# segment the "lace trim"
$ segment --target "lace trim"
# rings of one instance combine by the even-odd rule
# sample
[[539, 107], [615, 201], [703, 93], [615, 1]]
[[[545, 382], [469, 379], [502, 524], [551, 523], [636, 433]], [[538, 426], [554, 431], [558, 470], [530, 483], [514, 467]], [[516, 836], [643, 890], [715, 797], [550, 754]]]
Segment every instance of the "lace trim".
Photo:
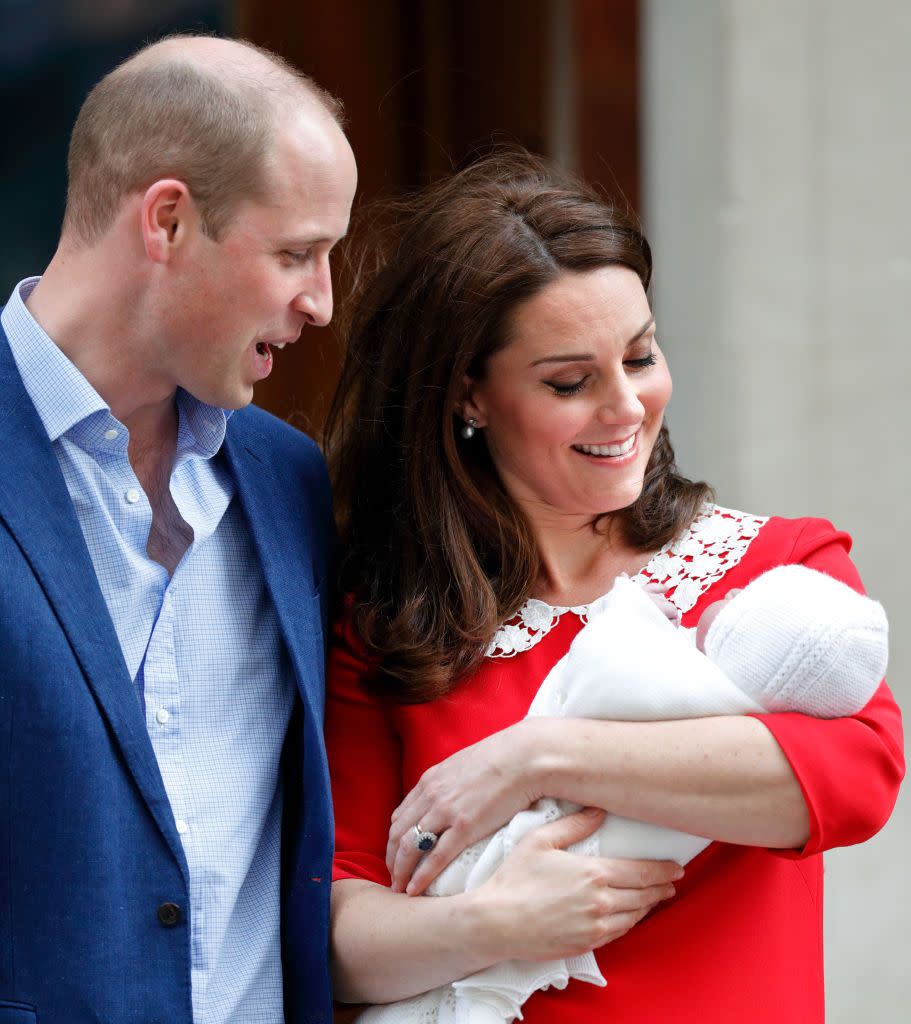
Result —
[[[633, 579], [637, 582], [658, 582], [668, 586], [667, 597], [682, 614], [693, 608], [702, 594], [740, 562], [752, 541], [768, 519], [714, 505], [707, 504], [688, 530], [655, 555]], [[572, 613], [587, 623], [590, 604], [572, 607], [553, 606], [536, 599], [529, 599], [512, 619], [500, 626], [487, 649], [486, 656], [492, 658], [512, 657], [536, 646], [557, 624], [563, 615]]]

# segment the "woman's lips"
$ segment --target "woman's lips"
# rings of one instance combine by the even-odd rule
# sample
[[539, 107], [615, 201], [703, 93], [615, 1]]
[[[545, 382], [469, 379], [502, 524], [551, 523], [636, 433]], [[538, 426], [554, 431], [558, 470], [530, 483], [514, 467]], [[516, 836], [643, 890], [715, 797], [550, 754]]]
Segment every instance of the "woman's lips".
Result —
[[621, 442], [598, 444], [580, 444], [572, 446], [574, 450], [591, 457], [602, 459], [620, 460], [631, 454], [636, 450], [639, 433], [638, 431]]

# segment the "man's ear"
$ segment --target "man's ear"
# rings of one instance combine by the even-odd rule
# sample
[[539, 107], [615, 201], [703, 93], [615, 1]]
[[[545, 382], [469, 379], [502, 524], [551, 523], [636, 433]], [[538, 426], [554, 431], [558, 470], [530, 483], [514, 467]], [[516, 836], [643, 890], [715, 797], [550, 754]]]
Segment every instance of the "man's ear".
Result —
[[479, 393], [478, 384], [476, 379], [467, 374], [463, 376], [461, 396], [456, 406], [456, 412], [466, 422], [470, 419], [474, 420], [474, 425], [480, 428], [487, 425], [486, 406], [482, 397]]
[[150, 185], [143, 196], [141, 207], [141, 230], [144, 247], [149, 258], [155, 262], [168, 262], [177, 248], [182, 245], [192, 227], [198, 223], [198, 216], [186, 183], [176, 179], [162, 179]]

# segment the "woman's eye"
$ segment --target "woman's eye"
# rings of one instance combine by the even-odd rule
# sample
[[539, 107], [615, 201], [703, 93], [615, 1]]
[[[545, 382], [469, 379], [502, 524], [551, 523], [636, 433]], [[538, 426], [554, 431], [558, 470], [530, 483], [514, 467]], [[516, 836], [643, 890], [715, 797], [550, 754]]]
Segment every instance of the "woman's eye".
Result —
[[655, 364], [657, 360], [654, 353], [649, 353], [647, 356], [635, 359], [629, 359], [624, 361], [627, 368], [635, 370], [642, 369]]
[[586, 376], [577, 381], [570, 383], [561, 383], [549, 381], [545, 382], [555, 395], [563, 397], [567, 397], [578, 393], [583, 390], [589, 378]]

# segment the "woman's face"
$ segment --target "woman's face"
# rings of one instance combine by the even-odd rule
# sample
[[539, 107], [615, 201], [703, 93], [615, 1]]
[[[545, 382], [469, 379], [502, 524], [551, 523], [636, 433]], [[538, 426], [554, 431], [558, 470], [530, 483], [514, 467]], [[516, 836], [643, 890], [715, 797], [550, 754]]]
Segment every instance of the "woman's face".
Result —
[[567, 517], [588, 521], [598, 514], [627, 508], [641, 493], [644, 475], [672, 390], [671, 378], [655, 339], [655, 326], [645, 292], [637, 275], [628, 268], [611, 266], [588, 272], [566, 274], [517, 307], [510, 318], [507, 345], [488, 359], [483, 378], [466, 380], [467, 397], [461, 410], [465, 418], [473, 417], [483, 431], [493, 462], [509, 494], [535, 522]]

